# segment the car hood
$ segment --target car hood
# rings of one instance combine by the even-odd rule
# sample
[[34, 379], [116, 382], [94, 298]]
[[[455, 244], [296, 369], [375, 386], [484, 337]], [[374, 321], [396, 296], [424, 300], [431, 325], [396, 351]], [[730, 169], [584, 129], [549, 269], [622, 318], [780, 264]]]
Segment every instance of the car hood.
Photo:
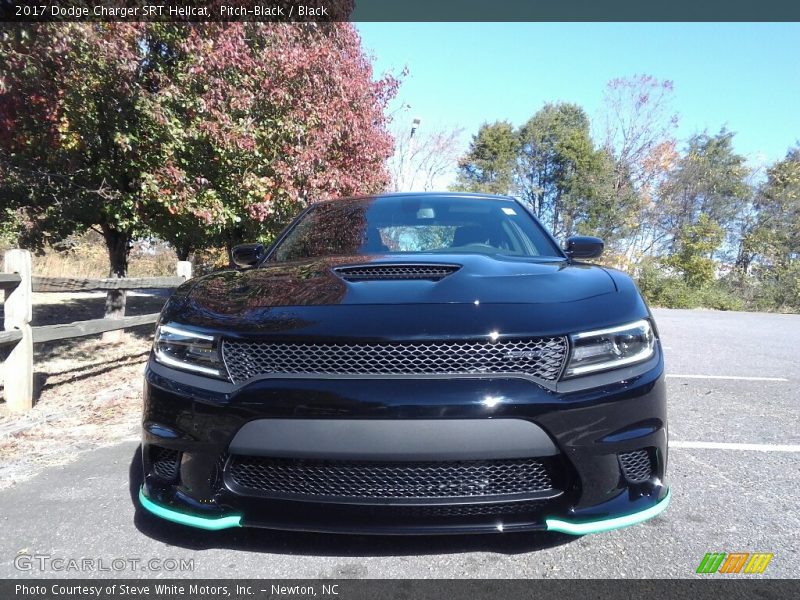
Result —
[[[614, 292], [616, 288], [613, 280], [605, 270], [597, 266], [569, 263], [563, 260], [536, 260], [476, 255], [429, 255], [400, 256], [340, 257], [266, 264], [259, 268], [241, 271], [225, 271], [199, 278], [186, 296], [199, 308], [222, 315], [231, 315], [270, 307], [343, 305], [477, 304], [486, 303], [511, 304], [523, 303], [534, 304], [571, 302]], [[373, 267], [400, 265], [457, 265], [457, 270], [438, 280], [383, 279], [349, 282], [337, 269], [354, 265]]]
[[[562, 260], [537, 261], [469, 255], [445, 255], [407, 256], [338, 257], [321, 260], [275, 263], [253, 270], [220, 272], [189, 281], [178, 289], [162, 311], [162, 320], [242, 337], [339, 342], [361, 342], [425, 340], [452, 338], [482, 338], [493, 331], [501, 336], [556, 335], [617, 325], [647, 317], [648, 312], [631, 279], [624, 274], [594, 266], [567, 263]], [[334, 269], [351, 265], [393, 265], [411, 263], [460, 265], [459, 269], [438, 281], [346, 281]]]

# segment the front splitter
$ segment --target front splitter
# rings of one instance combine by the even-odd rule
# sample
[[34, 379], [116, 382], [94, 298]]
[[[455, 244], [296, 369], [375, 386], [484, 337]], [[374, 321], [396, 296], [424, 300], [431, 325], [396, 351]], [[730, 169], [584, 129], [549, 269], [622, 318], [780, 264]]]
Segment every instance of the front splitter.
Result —
[[627, 515], [610, 518], [575, 522], [554, 518], [546, 518], [545, 521], [548, 531], [555, 531], [573, 535], [584, 535], [603, 532], [626, 527], [637, 524], [655, 517], [666, 509], [671, 499], [671, 490], [668, 490], [666, 496], [656, 504], [646, 509]]
[[[654, 518], [666, 509], [671, 499], [671, 490], [668, 490], [667, 495], [655, 505], [644, 510], [623, 516], [586, 521], [572, 521], [555, 518], [546, 518], [544, 527], [528, 527], [525, 529], [543, 529], [577, 536], [603, 532], [626, 527]], [[146, 497], [142, 486], [139, 492], [139, 501], [144, 508], [158, 517], [180, 524], [202, 529], [215, 531], [243, 526], [243, 515], [236, 513], [215, 517], [205, 517], [176, 510], [157, 503]], [[497, 526], [467, 531], [459, 531], [453, 528], [443, 528], [436, 530], [425, 530], [428, 528], [399, 532], [408, 534], [487, 533], [512, 532], [521, 528]], [[291, 527], [276, 524], [271, 527], [267, 524], [257, 525], [268, 528], [300, 530], [310, 531], [315, 530], [298, 523]], [[377, 534], [400, 533], [387, 528], [371, 532]], [[334, 528], [328, 531], [332, 533], [351, 533], [345, 530], [338, 531]]]

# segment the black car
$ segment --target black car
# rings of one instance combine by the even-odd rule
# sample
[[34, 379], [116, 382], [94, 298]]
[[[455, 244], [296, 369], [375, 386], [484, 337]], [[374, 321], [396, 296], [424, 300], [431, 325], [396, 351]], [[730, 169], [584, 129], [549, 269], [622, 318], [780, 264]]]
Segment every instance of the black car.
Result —
[[289, 530], [372, 533], [456, 533], [545, 530], [582, 534], [622, 527], [653, 517], [666, 508], [670, 495], [666, 480], [667, 436], [663, 355], [653, 317], [630, 277], [618, 271], [581, 262], [600, 255], [604, 244], [598, 238], [572, 237], [563, 252], [525, 205], [511, 198], [465, 194], [397, 194], [319, 202], [305, 209], [268, 250], [257, 244], [235, 247], [232, 256], [239, 267], [190, 280], [179, 288], [163, 309], [145, 376], [143, 434], [144, 482], [139, 495], [143, 507], [165, 519], [207, 529], [247, 526]]

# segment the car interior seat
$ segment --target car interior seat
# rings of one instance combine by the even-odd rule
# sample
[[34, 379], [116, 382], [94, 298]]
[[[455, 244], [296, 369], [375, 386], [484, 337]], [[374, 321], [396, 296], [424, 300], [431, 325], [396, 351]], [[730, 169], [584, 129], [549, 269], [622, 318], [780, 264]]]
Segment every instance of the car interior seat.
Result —
[[384, 244], [379, 231], [377, 227], [372, 227], [367, 229], [365, 239], [362, 245], [362, 251], [369, 253], [379, 253], [390, 252], [390, 248]]
[[473, 244], [489, 244], [490, 232], [480, 225], [465, 225], [457, 228], [454, 233], [452, 247], [458, 247], [467, 246]]

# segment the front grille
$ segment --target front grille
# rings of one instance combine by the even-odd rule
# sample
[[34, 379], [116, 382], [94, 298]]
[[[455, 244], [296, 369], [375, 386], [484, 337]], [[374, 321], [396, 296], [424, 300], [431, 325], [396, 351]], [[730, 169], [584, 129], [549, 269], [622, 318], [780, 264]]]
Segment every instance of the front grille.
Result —
[[534, 458], [472, 461], [404, 462], [331, 461], [291, 459], [239, 456], [232, 456], [226, 468], [226, 478], [245, 493], [249, 491], [277, 498], [284, 497], [378, 499], [404, 499], [473, 498], [545, 492], [553, 489], [549, 470], [542, 462]]
[[646, 481], [651, 477], [652, 471], [652, 466], [650, 456], [646, 449], [642, 449], [625, 453], [619, 454], [619, 459], [624, 473], [627, 480], [634, 483], [640, 483]]
[[561, 373], [567, 354], [567, 342], [565, 337], [545, 337], [495, 342], [465, 342], [361, 344], [271, 343], [224, 340], [222, 346], [223, 358], [233, 382], [240, 383], [261, 375], [297, 374], [302, 375], [422, 375], [491, 374], [525, 375], [548, 381], [555, 381]]
[[[391, 515], [402, 517], [462, 517], [506, 515], [525, 513], [534, 513], [548, 505], [548, 501], [528, 502], [517, 502], [474, 504], [460, 504], [454, 505], [450, 504], [440, 505], [412, 506], [405, 507], [393, 506], [387, 512]], [[384, 511], [374, 511], [379, 514]]]
[[438, 281], [460, 269], [460, 265], [424, 264], [382, 264], [378, 265], [365, 265], [341, 267], [333, 269], [337, 274], [347, 281], [392, 280], [427, 280]]
[[317, 512], [322, 512], [326, 518], [333, 520], [366, 519], [382, 520], [411, 519], [438, 519], [443, 518], [466, 519], [475, 517], [519, 515], [535, 516], [545, 508], [554, 506], [556, 499], [545, 500], [457, 504], [423, 504], [407, 505], [395, 504], [389, 505], [365, 504], [308, 504], [317, 507]]
[[155, 474], [167, 481], [175, 481], [178, 477], [180, 465], [180, 453], [176, 450], [166, 448], [158, 446], [151, 446], [151, 459], [152, 469]]

